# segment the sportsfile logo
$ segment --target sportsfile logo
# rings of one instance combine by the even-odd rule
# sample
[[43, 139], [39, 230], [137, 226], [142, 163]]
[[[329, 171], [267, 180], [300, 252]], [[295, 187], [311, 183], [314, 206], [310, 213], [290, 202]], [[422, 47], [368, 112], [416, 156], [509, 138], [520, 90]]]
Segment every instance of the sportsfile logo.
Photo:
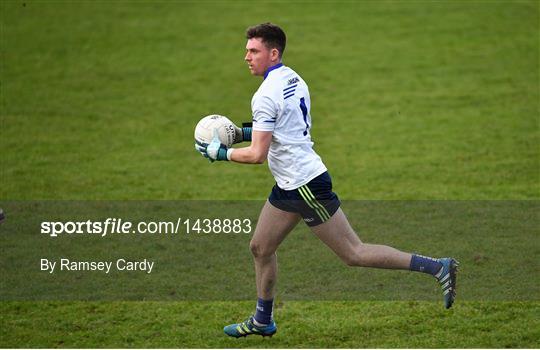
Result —
[[50, 237], [58, 237], [59, 234], [92, 234], [104, 237], [109, 234], [148, 233], [178, 233], [182, 218], [178, 218], [177, 222], [139, 222], [134, 230], [134, 223], [118, 218], [109, 218], [104, 221], [93, 221], [89, 220], [83, 221], [69, 221], [65, 222], [51, 221], [41, 222], [41, 233], [50, 235]]
[[177, 234], [181, 233], [192, 234], [228, 234], [251, 233], [252, 229], [252, 224], [251, 219], [246, 218], [242, 219], [238, 218], [229, 219], [213, 218], [198, 218], [194, 219], [190, 218], [179, 218], [175, 221], [153, 221], [147, 222], [141, 221], [136, 224], [119, 218], [109, 218], [104, 221], [94, 221], [90, 220], [82, 221], [69, 221], [65, 222], [53, 221], [46, 221], [41, 223], [41, 234], [47, 234], [51, 237], [57, 237], [61, 234], [86, 234], [97, 235], [104, 237], [110, 234]]

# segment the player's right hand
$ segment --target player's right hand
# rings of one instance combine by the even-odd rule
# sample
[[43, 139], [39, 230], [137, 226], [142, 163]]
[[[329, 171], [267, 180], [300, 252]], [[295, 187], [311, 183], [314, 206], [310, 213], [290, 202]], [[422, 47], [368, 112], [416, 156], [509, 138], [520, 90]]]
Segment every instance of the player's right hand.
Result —
[[202, 156], [209, 159], [210, 162], [219, 161], [225, 161], [229, 160], [227, 156], [227, 152], [228, 150], [226, 146], [220, 142], [220, 141], [217, 129], [213, 129], [213, 137], [212, 141], [208, 144], [208, 143], [201, 142], [196, 140], [195, 147], [196, 150], [201, 153]]

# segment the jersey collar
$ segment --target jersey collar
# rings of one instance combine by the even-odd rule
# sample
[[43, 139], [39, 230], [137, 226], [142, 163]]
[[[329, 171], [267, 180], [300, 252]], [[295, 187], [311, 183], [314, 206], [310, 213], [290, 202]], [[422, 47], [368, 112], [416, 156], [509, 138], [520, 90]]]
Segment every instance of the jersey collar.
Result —
[[281, 62], [277, 64], [268, 68], [264, 75], [264, 79], [263, 80], [267, 78], [268, 75], [271, 71], [281, 67], [282, 66], [284, 65]]

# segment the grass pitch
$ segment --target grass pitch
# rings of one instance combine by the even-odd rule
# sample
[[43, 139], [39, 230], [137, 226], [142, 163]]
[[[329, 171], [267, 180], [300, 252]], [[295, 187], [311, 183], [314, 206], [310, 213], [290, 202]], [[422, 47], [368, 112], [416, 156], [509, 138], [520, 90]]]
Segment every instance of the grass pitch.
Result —
[[487, 302], [462, 303], [450, 312], [442, 309], [440, 303], [422, 302], [278, 302], [275, 312], [279, 315], [278, 333], [271, 338], [252, 337], [236, 339], [227, 338], [222, 333], [223, 320], [242, 319], [254, 308], [253, 302], [116, 302], [97, 303], [93, 302], [51, 303], [1, 303], [0, 312], [9, 315], [8, 327], [2, 326], [2, 347], [54, 347], [113, 348], [117, 347], [148, 348], [222, 347], [229, 348], [341, 348], [384, 347], [457, 348], [476, 347], [516, 348], [537, 347], [540, 334], [537, 315], [540, 310], [538, 303], [522, 302]]
[[[284, 60], [308, 81], [312, 97], [313, 137], [318, 151], [332, 174], [335, 189], [342, 199], [536, 200], [540, 197], [539, 126], [539, 5], [537, 1], [402, 2], [390, 1], [290, 3], [244, 2], [67, 2], [4, 1], [0, 3], [1, 33], [0, 198], [4, 200], [265, 199], [273, 182], [266, 167], [206, 163], [193, 149], [193, 128], [200, 117], [213, 113], [225, 114], [238, 123], [250, 119], [250, 100], [261, 81], [250, 76], [243, 60], [246, 26], [270, 20], [283, 26], [289, 38]], [[500, 347], [539, 347], [537, 289], [525, 300], [519, 296], [502, 301], [460, 300], [450, 312], [433, 302], [373, 301], [280, 301], [275, 312], [280, 330], [273, 339], [228, 340], [220, 331], [224, 324], [241, 320], [253, 311], [254, 301], [230, 302], [0, 302], [0, 347]], [[538, 241], [533, 239], [528, 247], [532, 255], [517, 259], [516, 272], [539, 252]], [[497, 262], [484, 256], [476, 278], [497, 267]], [[510, 238], [494, 249], [500, 254], [516, 250]], [[428, 252], [441, 250], [440, 242], [425, 247]], [[491, 274], [495, 286], [508, 276]], [[531, 280], [539, 279], [533, 269]], [[306, 275], [306, 285], [314, 277]]]

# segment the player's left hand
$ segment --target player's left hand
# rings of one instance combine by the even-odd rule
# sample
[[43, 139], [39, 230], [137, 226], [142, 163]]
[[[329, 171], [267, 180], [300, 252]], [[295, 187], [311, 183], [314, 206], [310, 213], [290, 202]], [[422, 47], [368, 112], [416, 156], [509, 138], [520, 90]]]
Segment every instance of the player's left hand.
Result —
[[245, 141], [252, 141], [252, 122], [245, 122], [243, 123], [242, 124], [242, 128], [239, 127], [233, 124], [234, 125], [235, 133], [234, 142], [232, 143], [239, 143]]
[[213, 129], [213, 137], [212, 141], [208, 144], [208, 143], [201, 142], [196, 140], [195, 149], [199, 152], [206, 158], [208, 158], [210, 162], [219, 161], [228, 161], [227, 154], [227, 150], [228, 150], [226, 146], [220, 142], [217, 129]]

